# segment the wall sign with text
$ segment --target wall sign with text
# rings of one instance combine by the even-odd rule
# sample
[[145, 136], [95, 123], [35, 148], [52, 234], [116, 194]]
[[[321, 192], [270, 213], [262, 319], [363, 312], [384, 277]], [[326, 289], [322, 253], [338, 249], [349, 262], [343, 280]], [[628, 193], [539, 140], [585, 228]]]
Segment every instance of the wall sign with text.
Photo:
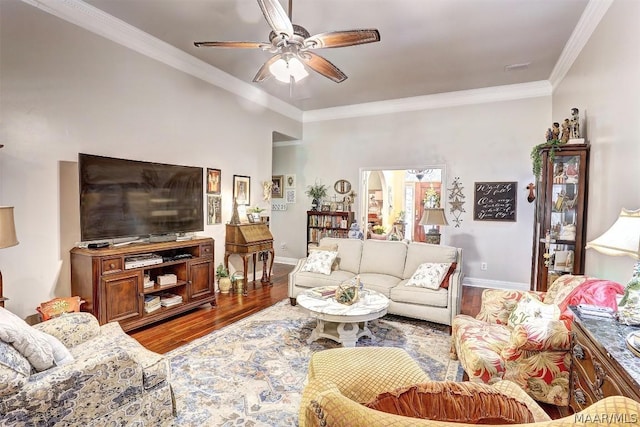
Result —
[[516, 192], [517, 186], [517, 182], [476, 182], [474, 193], [474, 220], [487, 221], [516, 221], [516, 214], [517, 196]]

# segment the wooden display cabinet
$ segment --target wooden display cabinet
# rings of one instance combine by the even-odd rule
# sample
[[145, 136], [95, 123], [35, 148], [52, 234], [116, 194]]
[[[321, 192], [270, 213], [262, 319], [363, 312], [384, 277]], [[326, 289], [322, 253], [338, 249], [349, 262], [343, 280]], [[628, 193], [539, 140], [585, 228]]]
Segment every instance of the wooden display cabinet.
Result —
[[[71, 257], [71, 284], [72, 294], [80, 296], [86, 303], [82, 305], [82, 310], [92, 313], [101, 324], [117, 320], [124, 330], [131, 330], [195, 308], [207, 302], [215, 306], [214, 255], [214, 241], [210, 237], [186, 241], [140, 244], [133, 244], [117, 248], [92, 249], [74, 248], [70, 251]], [[182, 303], [168, 307], [163, 307], [148, 314], [144, 309], [145, 296], [168, 293], [182, 296]], [[163, 258], [163, 263], [127, 269], [127, 259], [132, 257], [152, 253]], [[156, 282], [153, 287], [144, 288], [144, 276], [147, 275], [155, 281], [157, 277], [165, 274], [175, 274], [177, 279], [175, 284], [161, 286]]]
[[587, 210], [589, 158], [589, 146], [585, 144], [567, 144], [561, 146], [552, 154], [549, 147], [541, 149], [542, 163], [541, 179], [536, 186], [536, 212], [534, 220], [534, 232], [531, 285], [531, 290], [546, 291], [556, 278], [565, 274], [584, 274]]
[[330, 237], [347, 238], [350, 227], [354, 219], [354, 212], [334, 212], [312, 211], [307, 211], [307, 248], [310, 245], [317, 245], [322, 237]]

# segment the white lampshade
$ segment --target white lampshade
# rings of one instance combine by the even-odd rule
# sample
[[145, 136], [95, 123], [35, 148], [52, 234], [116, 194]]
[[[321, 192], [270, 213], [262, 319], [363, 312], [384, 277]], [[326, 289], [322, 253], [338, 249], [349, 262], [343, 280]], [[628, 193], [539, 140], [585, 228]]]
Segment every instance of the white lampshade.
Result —
[[421, 225], [433, 225], [444, 226], [449, 225], [446, 218], [443, 208], [425, 208], [423, 215], [419, 223]]
[[17, 245], [18, 243], [15, 227], [14, 220], [13, 207], [0, 206], [0, 248], [5, 248]]
[[309, 74], [300, 60], [294, 57], [292, 57], [287, 60], [281, 58], [269, 66], [269, 70], [276, 79], [284, 83], [290, 83], [290, 77], [293, 77], [295, 82], [303, 79], [309, 75]]
[[602, 253], [613, 256], [629, 256], [636, 259], [640, 259], [640, 209], [635, 211], [630, 211], [623, 208], [616, 222], [604, 234], [593, 240], [587, 243], [586, 248], [588, 249], [592, 248]]

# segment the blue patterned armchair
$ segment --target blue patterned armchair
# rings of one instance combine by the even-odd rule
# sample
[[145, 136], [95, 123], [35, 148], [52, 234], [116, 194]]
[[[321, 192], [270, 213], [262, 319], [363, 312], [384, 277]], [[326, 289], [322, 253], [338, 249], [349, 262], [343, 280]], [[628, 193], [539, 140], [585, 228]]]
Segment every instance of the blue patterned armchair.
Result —
[[0, 340], [0, 425], [29, 425], [42, 426], [65, 425], [94, 426], [135, 424], [140, 425], [171, 425], [175, 412], [175, 405], [170, 384], [170, 370], [167, 360], [162, 356], [146, 349], [122, 331], [118, 323], [111, 323], [99, 326], [96, 318], [87, 313], [70, 313], [33, 326], [34, 328], [57, 338], [70, 352], [73, 358], [71, 362], [37, 372], [10, 344]]

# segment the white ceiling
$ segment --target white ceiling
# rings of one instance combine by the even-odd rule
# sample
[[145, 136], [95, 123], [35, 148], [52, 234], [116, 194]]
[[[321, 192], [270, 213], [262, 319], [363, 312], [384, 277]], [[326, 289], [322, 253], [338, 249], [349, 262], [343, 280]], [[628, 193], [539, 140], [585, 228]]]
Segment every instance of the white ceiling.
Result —
[[[362, 103], [538, 81], [549, 79], [554, 67], [587, 5], [589, 0], [293, 0], [293, 22], [303, 26], [312, 34], [329, 31], [363, 28], [377, 28], [382, 36], [379, 43], [315, 51], [337, 65], [349, 78], [338, 84], [314, 72], [301, 83], [292, 88], [272, 78], [262, 83], [252, 83], [253, 76], [271, 54], [260, 50], [195, 47], [193, 41], [268, 41], [269, 29], [256, 0], [85, 0], [91, 5], [203, 61], [304, 111]], [[514, 64], [530, 64], [526, 68], [507, 72], [504, 67]], [[288, 10], [288, 1], [280, 0], [284, 8]]]

